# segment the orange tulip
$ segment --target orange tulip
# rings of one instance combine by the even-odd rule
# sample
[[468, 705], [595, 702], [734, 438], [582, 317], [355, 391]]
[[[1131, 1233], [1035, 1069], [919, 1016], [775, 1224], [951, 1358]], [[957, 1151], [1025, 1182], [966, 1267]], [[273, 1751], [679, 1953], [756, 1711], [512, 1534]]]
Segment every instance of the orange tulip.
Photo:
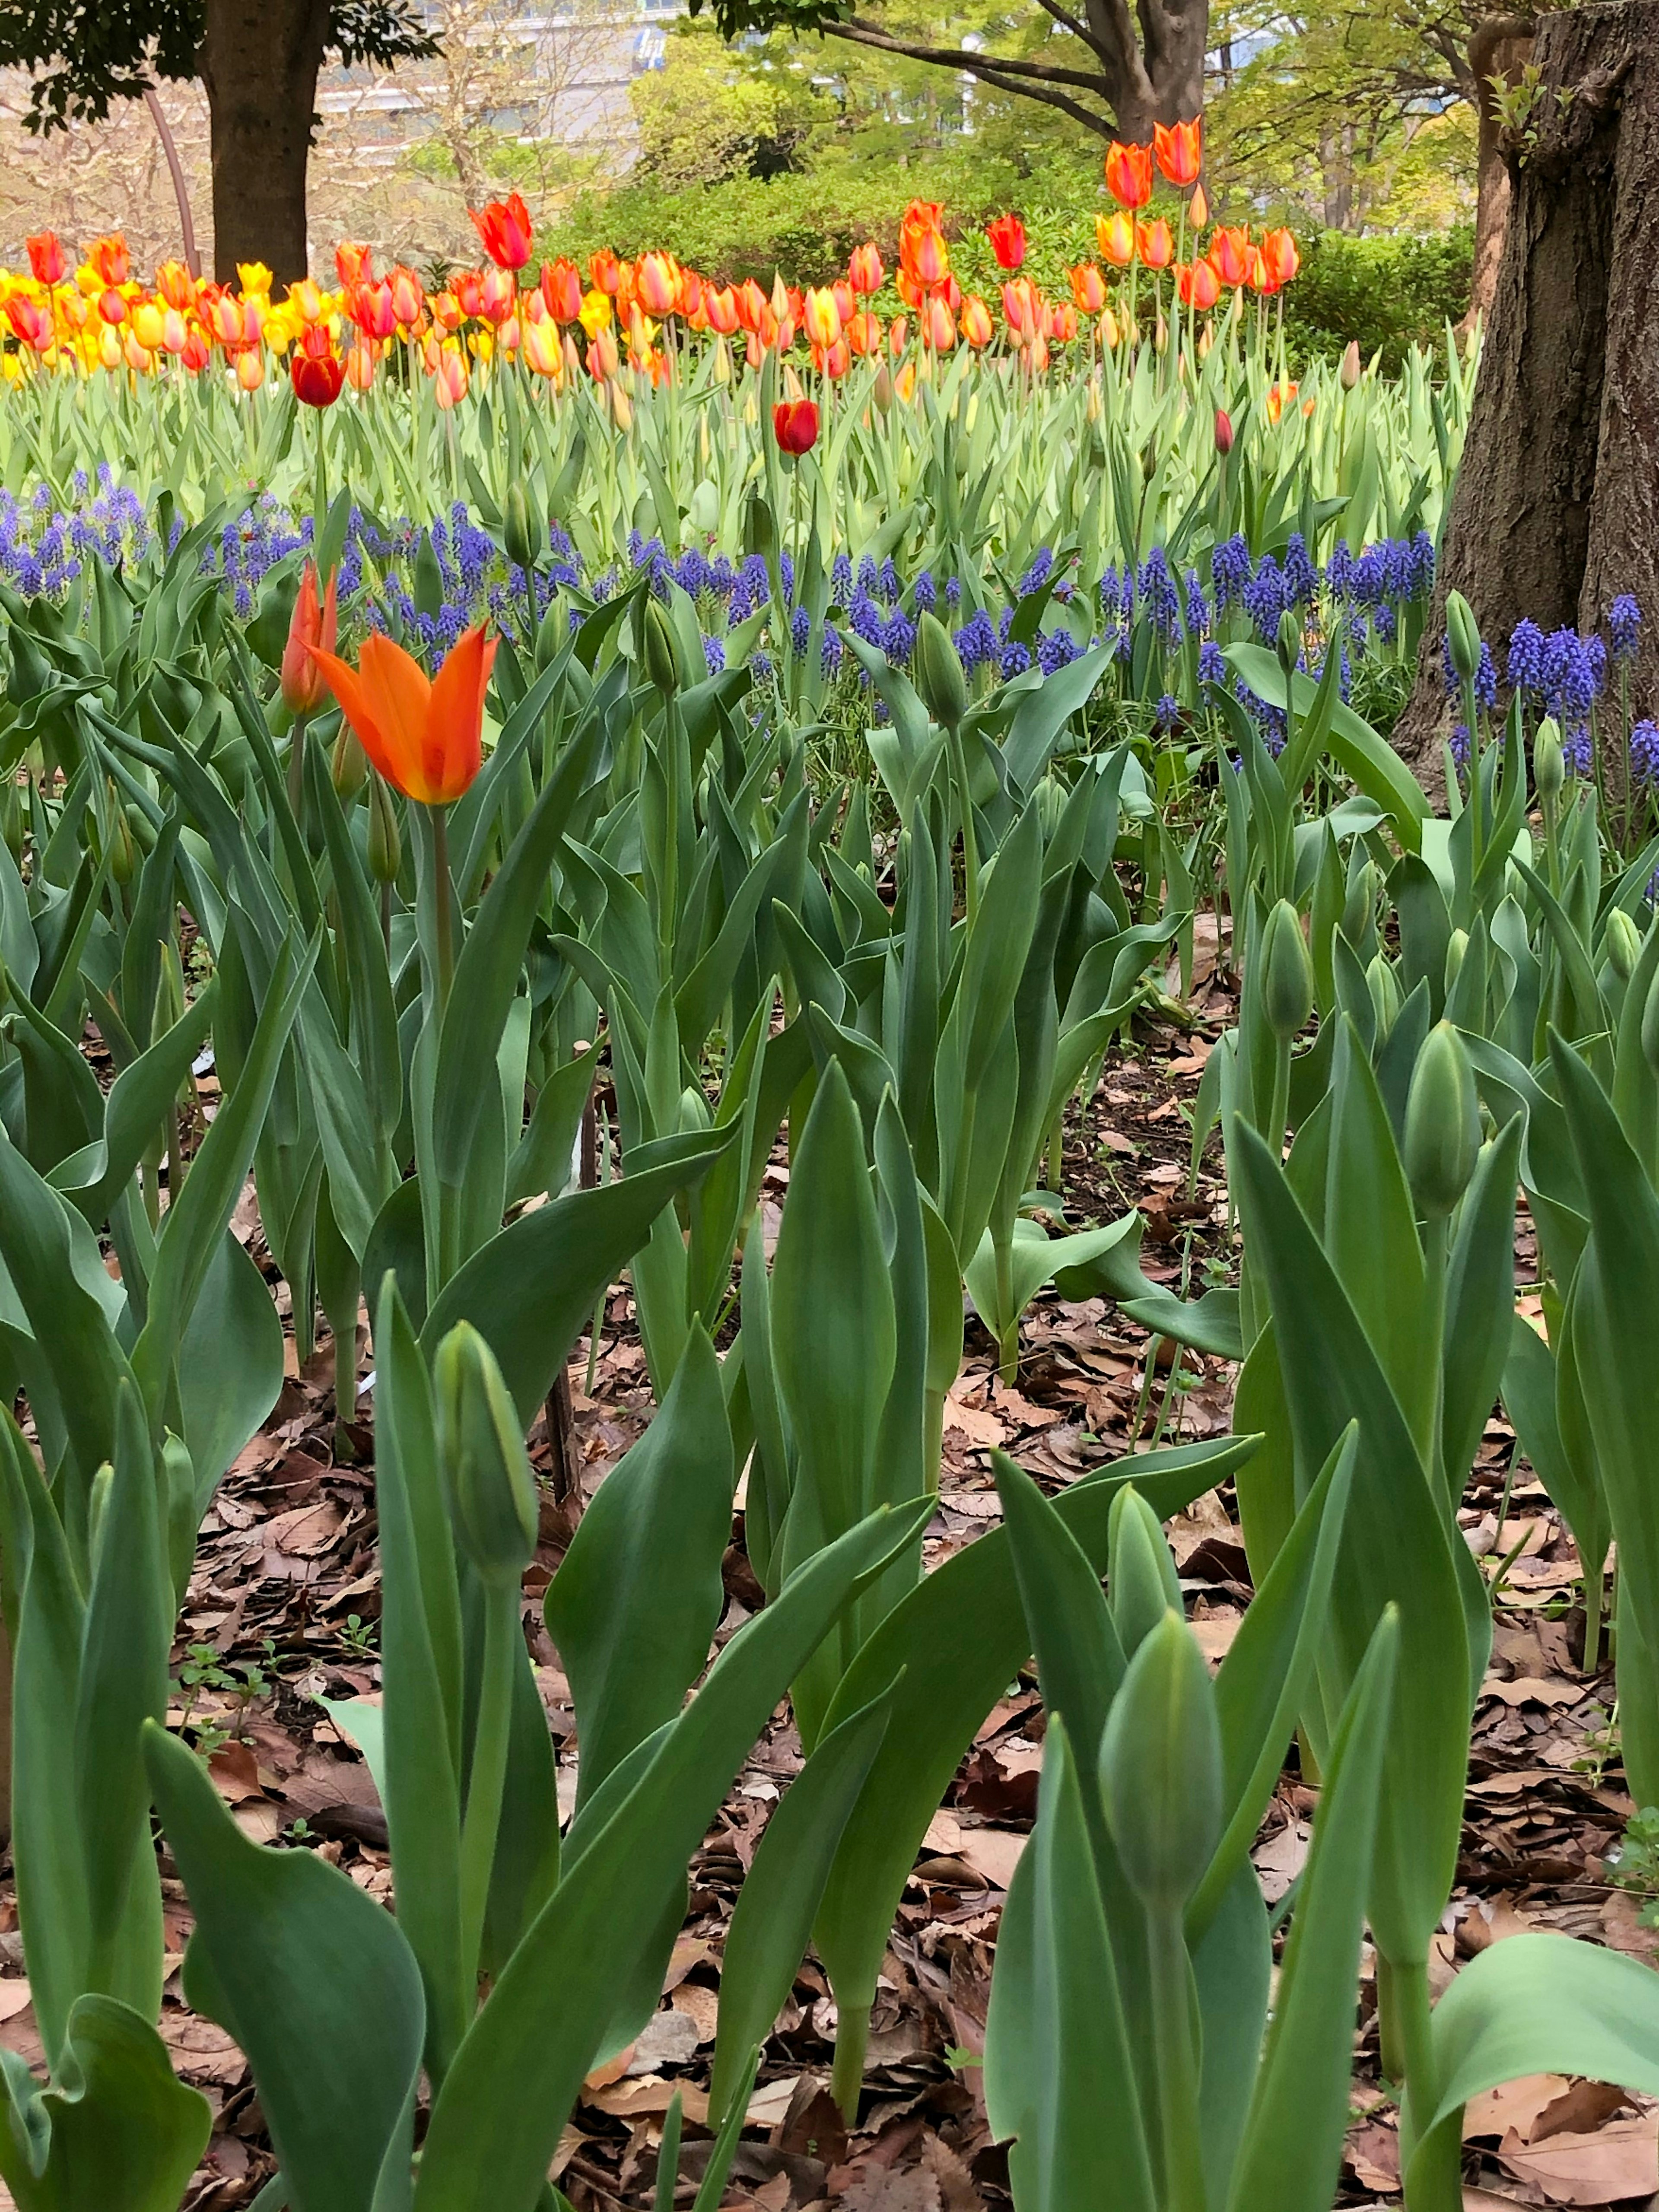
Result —
[[392, 270], [390, 280], [393, 314], [398, 325], [407, 331], [412, 330], [421, 319], [424, 301], [423, 289], [418, 278], [412, 270], [400, 264]]
[[49, 229], [27, 238], [26, 245], [32, 273], [38, 283], [52, 288], [61, 283], [67, 271], [67, 258], [56, 234]]
[[337, 632], [337, 574], [331, 573], [325, 595], [319, 603], [314, 562], [306, 560], [290, 621], [290, 629], [281, 661], [279, 685], [283, 703], [295, 716], [313, 714], [324, 698], [323, 672], [312, 651], [318, 647], [331, 653], [335, 650]]
[[1192, 194], [1188, 210], [1188, 221], [1195, 231], [1202, 231], [1208, 223], [1210, 212], [1206, 195], [1200, 182]]
[[589, 258], [589, 278], [592, 288], [614, 296], [620, 283], [621, 265], [615, 252], [608, 249], [601, 249]]
[[531, 257], [533, 233], [528, 210], [521, 196], [515, 191], [504, 201], [491, 202], [482, 210], [468, 210], [487, 253], [500, 269], [514, 271], [525, 265]]
[[1017, 339], [1028, 340], [1038, 327], [1039, 307], [1036, 294], [1029, 279], [1018, 279], [1005, 284], [1002, 292], [1004, 312], [1011, 331]]
[[462, 635], [431, 681], [412, 657], [387, 636], [372, 631], [362, 645], [357, 669], [318, 643], [309, 648], [347, 720], [379, 774], [410, 799], [428, 805], [447, 805], [466, 792], [480, 769], [483, 710], [496, 647], [480, 623]]
[[575, 321], [580, 313], [582, 289], [579, 273], [571, 260], [562, 257], [543, 267], [540, 282], [542, 294], [550, 314], [561, 325]]
[[1153, 153], [1151, 146], [1131, 146], [1115, 141], [1109, 145], [1104, 164], [1105, 181], [1109, 191], [1122, 208], [1133, 211], [1145, 206], [1150, 201], [1153, 187]]
[[1264, 232], [1261, 250], [1273, 280], [1275, 289], [1291, 282], [1297, 273], [1300, 264], [1299, 253], [1292, 234], [1288, 228], [1279, 228]]
[[1256, 246], [1251, 258], [1249, 281], [1251, 289], [1262, 295], [1271, 295], [1279, 289], [1260, 246]]
[[469, 384], [469, 374], [465, 356], [457, 345], [447, 343], [440, 350], [434, 371], [435, 399], [440, 409], [445, 410], [453, 408], [466, 394]]
[[649, 315], [659, 319], [675, 310], [677, 296], [675, 264], [668, 254], [653, 252], [642, 255], [634, 269], [635, 288], [639, 301]]
[[337, 247], [334, 258], [337, 275], [343, 289], [373, 281], [371, 249], [367, 244], [343, 240]]
[[1212, 307], [1219, 295], [1220, 283], [1212, 265], [1206, 260], [1200, 260], [1189, 268], [1177, 264], [1177, 289], [1181, 302], [1202, 312]]
[[240, 349], [236, 356], [235, 369], [238, 384], [242, 391], [251, 393], [260, 387], [264, 377], [264, 362], [263, 352], [258, 346]]
[[164, 330], [164, 312], [154, 301], [141, 301], [134, 304], [131, 313], [131, 322], [133, 334], [138, 344], [146, 350], [152, 352], [160, 349]]
[[881, 318], [866, 309], [855, 313], [848, 322], [845, 333], [850, 353], [858, 357], [866, 357], [878, 352], [882, 344], [883, 327]]
[[889, 329], [889, 347], [893, 358], [897, 359], [904, 353], [908, 340], [909, 330], [908, 318], [901, 315], [895, 318]]
[[1169, 126], [1154, 124], [1153, 149], [1158, 168], [1170, 183], [1182, 189], [1197, 182], [1201, 167], [1201, 118]]
[[1073, 268], [1068, 273], [1073, 304], [1080, 313], [1097, 315], [1105, 305], [1106, 289], [1102, 272], [1094, 264], [1085, 264]]
[[963, 301], [961, 314], [961, 331], [963, 339], [976, 351], [989, 343], [994, 334], [994, 327], [988, 309], [984, 301], [977, 295], [969, 295]]
[[15, 294], [5, 301], [5, 314], [20, 342], [43, 354], [52, 343], [52, 328], [51, 318], [45, 307], [25, 295]]
[[1167, 222], [1160, 216], [1150, 223], [1137, 223], [1136, 228], [1138, 252], [1143, 265], [1151, 270], [1160, 270], [1169, 265], [1173, 258], [1173, 239]]
[[480, 318], [483, 313], [483, 281], [482, 272], [475, 270], [461, 270], [452, 276], [450, 288], [464, 317]]
[[1270, 424], [1278, 425], [1286, 405], [1297, 398], [1298, 385], [1293, 381], [1284, 385], [1274, 383], [1267, 395], [1266, 410]]
[[719, 335], [730, 336], [739, 327], [738, 297], [731, 286], [705, 289], [704, 306], [709, 328]]
[[1251, 252], [1248, 226], [1217, 228], [1212, 240], [1208, 257], [1222, 283], [1235, 288], [1243, 285], [1250, 275]]
[[1128, 215], [1120, 210], [1109, 216], [1103, 214], [1097, 215], [1096, 226], [1097, 246], [1103, 259], [1115, 267], [1127, 267], [1133, 260], [1135, 240], [1133, 221]]
[[313, 281], [305, 278], [289, 286], [288, 293], [288, 303], [307, 325], [314, 325], [322, 319], [323, 309], [320, 292]]
[[179, 356], [183, 367], [192, 374], [198, 374], [207, 364], [210, 357], [210, 350], [206, 337], [199, 329], [192, 328], [187, 331]]
[[481, 290], [480, 312], [484, 319], [498, 328], [502, 327], [515, 311], [517, 304], [516, 279], [508, 272], [494, 267], [484, 273]]
[[944, 298], [935, 295], [928, 303], [925, 314], [924, 328], [927, 343], [936, 351], [951, 350], [957, 343], [956, 322], [951, 309]]
[[127, 283], [131, 276], [130, 254], [125, 240], [118, 232], [95, 240], [88, 251], [88, 262], [105, 287], [118, 287]]
[[1071, 343], [1075, 339], [1077, 332], [1077, 308], [1068, 301], [1049, 306], [1047, 313], [1047, 338], [1058, 343]]
[[378, 363], [379, 351], [376, 341], [360, 337], [347, 351], [344, 366], [346, 380], [359, 392], [367, 392], [372, 385]]
[[97, 310], [103, 321], [112, 327], [120, 324], [126, 319], [127, 303], [120, 292], [112, 288], [106, 288], [98, 297]]
[[392, 284], [383, 277], [378, 283], [359, 284], [351, 298], [348, 313], [365, 337], [379, 341], [389, 338], [398, 326]]
[[884, 280], [884, 271], [879, 251], [873, 242], [867, 242], [854, 249], [849, 259], [849, 283], [854, 293], [868, 296], [878, 290]]

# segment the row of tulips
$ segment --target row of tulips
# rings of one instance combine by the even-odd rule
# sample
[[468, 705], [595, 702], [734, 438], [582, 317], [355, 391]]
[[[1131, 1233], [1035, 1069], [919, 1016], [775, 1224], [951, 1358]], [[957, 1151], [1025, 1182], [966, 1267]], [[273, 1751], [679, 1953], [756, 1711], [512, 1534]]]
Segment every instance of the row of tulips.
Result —
[[[750, 1869], [725, 1951], [701, 2212], [714, 2212], [751, 2083], [810, 1937], [835, 1990], [837, 2096], [860, 2108], [866, 2035], [896, 1908], [963, 1750], [1034, 1654], [1048, 1717], [1037, 1826], [1008, 1895], [993, 1983], [984, 2093], [1020, 2212], [1328, 2212], [1347, 2119], [1362, 1931], [1377, 1957], [1384, 2069], [1401, 2100], [1409, 2212], [1456, 2212], [1467, 2100], [1519, 2072], [1602, 2074], [1659, 2093], [1659, 1984], [1636, 1961], [1555, 1937], [1492, 1945], [1431, 2008], [1426, 1972], [1455, 1869], [1473, 1702], [1491, 1637], [1490, 1590], [1455, 1520], [1475, 1448], [1499, 1392], [1585, 1567], [1587, 1613], [1599, 1620], [1602, 1559], [1616, 1537], [1625, 1759], [1638, 1801], [1656, 1792], [1648, 1607], [1656, 1597], [1640, 1444], [1655, 1389], [1613, 1323], [1659, 1279], [1659, 933], [1645, 897], [1659, 842], [1626, 865], [1549, 723], [1531, 732], [1542, 835], [1525, 822], [1524, 705], [1494, 719], [1472, 616], [1454, 599], [1447, 640], [1472, 733], [1465, 803], [1443, 822], [1341, 702], [1338, 654], [1304, 672], [1305, 629], [1235, 641], [1226, 662], [1279, 720], [1279, 747], [1220, 692], [1226, 738], [1206, 761], [1218, 797], [1207, 839], [1170, 805], [1133, 750], [1090, 747], [1085, 712], [1109, 656], [974, 693], [946, 629], [922, 608], [909, 675], [849, 634], [884, 709], [863, 730], [864, 775], [818, 787], [802, 732], [751, 665], [709, 671], [690, 594], [651, 576], [517, 642], [474, 628], [432, 676], [392, 639], [342, 654], [333, 580], [301, 580], [283, 635], [248, 645], [200, 587], [208, 529], [185, 533], [143, 595], [96, 556], [63, 604], [4, 597], [21, 866], [0, 845], [9, 1006], [0, 1042], [0, 1249], [14, 1297], [3, 1352], [35, 1431], [0, 1416], [0, 1601], [15, 1661], [12, 1772], [20, 1913], [49, 2071], [5, 2069], [0, 2170], [22, 2212], [171, 2212], [184, 2198], [210, 2118], [155, 2034], [164, 1936], [153, 1812], [194, 1920], [184, 1984], [247, 2054], [291, 2212], [547, 2212], [547, 2172], [584, 2077], [626, 2048], [658, 2004], [690, 1859], [781, 1698], [806, 1754]], [[337, 1703], [387, 1814], [395, 1919], [333, 1866], [238, 1831], [187, 1741], [167, 1727], [167, 1656], [198, 1523], [278, 1394], [283, 1337], [267, 1285], [228, 1231], [250, 1171], [307, 1352], [320, 1304], [351, 1408], [360, 1300], [371, 1306], [383, 1609], [380, 1702]], [[963, 1352], [964, 1294], [1017, 1376], [1022, 1318], [1044, 1285], [1103, 1299], [1151, 1335], [1239, 1361], [1240, 1434], [1200, 1445], [1149, 1443], [1055, 1499], [997, 1461], [1004, 1527], [924, 1576], [945, 1404]], [[1139, 1215], [1054, 1232], [1064, 1149], [1054, 1140], [1104, 1054], [1190, 949], [1200, 901], [1229, 919], [1243, 970], [1194, 1114], [1196, 1147], [1219, 1122], [1244, 1233], [1237, 1287], [1190, 1299], [1148, 1279]], [[555, 1758], [522, 1630], [539, 1514], [525, 1437], [596, 1301], [626, 1267], [659, 1413], [607, 1480], [539, 1601], [570, 1687], [580, 1747], [574, 1815], [562, 1833]], [[1185, 1618], [1161, 1522], [1218, 1483], [1232, 1482], [1257, 1592], [1213, 1679]], [[1272, 1932], [1249, 1850], [1294, 1735], [1320, 1782], [1276, 1990]], [[747, 1553], [767, 1601], [709, 1668], [738, 1482]], [[1518, 1178], [1540, 1224], [1548, 1342], [1514, 1312]], [[596, 1187], [569, 1188], [602, 1039], [611, 1108]], [[787, 1129], [791, 1174], [774, 1249], [757, 1211], [774, 1142]], [[181, 1140], [210, 1037], [223, 1103], [193, 1153]], [[106, 1095], [76, 1041], [90, 1018], [118, 1067]], [[188, 1000], [179, 959], [186, 914], [211, 979]], [[680, 2130], [664, 2132], [656, 2199], [674, 2202]]]
[[1109, 353], [1139, 343], [1134, 275], [1145, 270], [1153, 283], [1152, 327], [1164, 328], [1158, 278], [1172, 270], [1170, 308], [1205, 313], [1249, 290], [1263, 299], [1280, 291], [1299, 265], [1291, 234], [1271, 229], [1253, 245], [1248, 228], [1218, 226], [1205, 252], [1196, 251], [1210, 218], [1201, 185], [1182, 202], [1177, 229], [1182, 250], [1190, 224], [1194, 257], [1183, 259], [1167, 218], [1136, 219], [1151, 198], [1153, 161], [1174, 183], [1195, 184], [1200, 141], [1194, 124], [1178, 147], [1112, 148], [1106, 173], [1120, 209], [1097, 219], [1098, 249], [1108, 268], [1131, 273], [1126, 296], [1109, 305], [1106, 270], [1090, 262], [1070, 271], [1070, 300], [1050, 301], [1024, 276], [1024, 230], [1012, 213], [988, 225], [988, 240], [1007, 277], [998, 307], [957, 282], [939, 204], [913, 201], [902, 220], [894, 286], [901, 311], [886, 316], [875, 305], [889, 276], [873, 242], [854, 249], [844, 276], [824, 287], [718, 283], [659, 251], [624, 262], [608, 251], [592, 254], [585, 274], [566, 258], [544, 262], [534, 282], [523, 282], [535, 245], [530, 213], [517, 193], [473, 216], [489, 265], [455, 272], [434, 292], [403, 264], [378, 273], [368, 246], [345, 243], [336, 251], [336, 290], [304, 278], [275, 301], [269, 270], [244, 264], [239, 289], [201, 282], [176, 260], [164, 264], [149, 286], [135, 280], [124, 240], [114, 235], [96, 240], [77, 267], [51, 231], [28, 239], [29, 274], [0, 272], [0, 307], [15, 343], [0, 362], [14, 382], [34, 368], [199, 375], [216, 367], [252, 392], [284, 358], [297, 397], [314, 408], [332, 405], [347, 385], [366, 392], [391, 362], [425, 370], [445, 408], [462, 399], [480, 362], [516, 359], [556, 388], [584, 371], [608, 384], [623, 361], [658, 382], [671, 375], [678, 349], [693, 338], [740, 339], [751, 368], [804, 340], [813, 368], [836, 380], [856, 361], [886, 352], [901, 360], [915, 341], [931, 353], [989, 347], [1000, 336], [1034, 372], [1049, 365], [1049, 348], [1086, 339]]

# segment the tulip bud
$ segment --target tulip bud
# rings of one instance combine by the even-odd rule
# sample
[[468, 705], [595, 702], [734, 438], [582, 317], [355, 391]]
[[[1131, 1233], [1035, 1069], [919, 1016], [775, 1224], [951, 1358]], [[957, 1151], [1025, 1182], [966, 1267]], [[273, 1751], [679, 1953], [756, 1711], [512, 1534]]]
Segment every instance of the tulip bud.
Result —
[[1396, 971], [1380, 949], [1373, 957], [1366, 970], [1366, 980], [1373, 1006], [1378, 1041], [1385, 1039], [1390, 1032], [1399, 1014], [1402, 1002]]
[[1375, 864], [1367, 860], [1349, 884], [1340, 926], [1340, 933], [1350, 945], [1358, 950], [1375, 921], [1377, 875]]
[[744, 545], [745, 555], [769, 559], [776, 548], [776, 530], [770, 507], [757, 488], [750, 493], [744, 511]]
[[110, 846], [110, 873], [115, 882], [123, 886], [131, 884], [137, 871], [137, 857], [132, 831], [125, 810], [118, 803], [112, 806]]
[[343, 720], [332, 750], [331, 761], [331, 781], [343, 803], [349, 805], [360, 793], [368, 772], [368, 763], [361, 743], [349, 725]]
[[1455, 672], [1462, 684], [1473, 684], [1480, 669], [1481, 642], [1479, 629], [1467, 599], [1455, 590], [1448, 594], [1446, 608], [1447, 635], [1449, 655]]
[[678, 1127], [681, 1134], [693, 1135], [707, 1133], [714, 1127], [705, 1093], [696, 1085], [688, 1085], [683, 1091], [679, 1107]]
[[893, 403], [894, 389], [892, 378], [887, 363], [884, 361], [878, 368], [872, 386], [872, 397], [878, 410], [884, 416], [890, 412]]
[[371, 875], [379, 884], [390, 884], [396, 879], [401, 862], [401, 843], [399, 828], [388, 789], [378, 775], [370, 785], [368, 857]]
[[1126, 1656], [1132, 1656], [1170, 1607], [1180, 1607], [1180, 1587], [1163, 1531], [1150, 1505], [1132, 1485], [1127, 1485], [1113, 1500], [1109, 1517], [1108, 1588], [1109, 1608]]
[[1045, 841], [1050, 841], [1057, 832], [1067, 800], [1066, 792], [1052, 774], [1046, 774], [1039, 781], [1033, 794], [1034, 800], [1038, 809]]
[[1640, 1041], [1644, 1057], [1651, 1073], [1659, 1077], [1659, 974], [1656, 974], [1644, 1007], [1640, 1032]]
[[1196, 1640], [1178, 1612], [1171, 1607], [1139, 1644], [1110, 1709], [1102, 1742], [1099, 1767], [1105, 1809], [1126, 1876], [1149, 1910], [1180, 1911], [1196, 1888], [1220, 1839], [1223, 1826], [1223, 1766], [1220, 1733], [1209, 1671]]
[[1313, 966], [1297, 910], [1291, 902], [1281, 898], [1271, 911], [1265, 924], [1258, 955], [1261, 971], [1261, 1007], [1270, 1031], [1280, 1042], [1289, 1042], [1304, 1028], [1311, 1015], [1315, 986]]
[[509, 560], [522, 570], [532, 571], [542, 550], [542, 536], [539, 515], [531, 508], [522, 482], [515, 478], [507, 485], [503, 508], [503, 541]]
[[933, 720], [946, 729], [958, 728], [967, 707], [967, 687], [962, 663], [951, 636], [931, 611], [923, 611], [918, 621], [915, 652], [918, 690]]
[[1218, 454], [1224, 458], [1231, 453], [1235, 441], [1235, 431], [1231, 418], [1227, 410], [1218, 407], [1215, 411], [1214, 433], [1215, 449]]
[[495, 1358], [484, 1340], [470, 1323], [459, 1322], [439, 1344], [434, 1365], [440, 1454], [446, 1470], [457, 1538], [484, 1583], [495, 1587], [516, 1587], [534, 1553], [539, 1519], [537, 1492], [515, 1411]]
[[1459, 927], [1451, 932], [1448, 940], [1444, 969], [1443, 986], [1445, 994], [1449, 995], [1460, 973], [1469, 943], [1468, 933]]
[[1403, 1164], [1414, 1202], [1424, 1217], [1435, 1220], [1449, 1213], [1462, 1196], [1474, 1172], [1480, 1145], [1480, 1115], [1473, 1070], [1462, 1039], [1454, 1025], [1443, 1020], [1431, 1030], [1418, 1056], [1408, 1093], [1403, 1150]]
[[1350, 339], [1342, 355], [1339, 374], [1340, 384], [1345, 391], [1352, 391], [1358, 385], [1362, 372], [1360, 350], [1357, 339]]
[[1540, 723], [1534, 739], [1533, 763], [1534, 787], [1541, 807], [1550, 808], [1559, 797], [1565, 783], [1565, 762], [1558, 725], [1553, 718], [1546, 717]]
[[1301, 618], [1293, 611], [1287, 608], [1281, 616], [1275, 641], [1276, 654], [1281, 668], [1288, 678], [1294, 672], [1303, 651], [1304, 642]]
[[665, 611], [655, 599], [646, 602], [642, 623], [642, 649], [647, 676], [665, 701], [672, 698], [679, 688], [679, 668], [673, 633]]
[[1632, 919], [1623, 908], [1614, 907], [1608, 915], [1604, 933], [1604, 945], [1607, 956], [1616, 975], [1621, 981], [1628, 982], [1640, 954], [1642, 939]]
[[413, 598], [417, 613], [435, 619], [441, 612], [445, 602], [445, 586], [441, 567], [429, 531], [419, 533], [413, 568]]

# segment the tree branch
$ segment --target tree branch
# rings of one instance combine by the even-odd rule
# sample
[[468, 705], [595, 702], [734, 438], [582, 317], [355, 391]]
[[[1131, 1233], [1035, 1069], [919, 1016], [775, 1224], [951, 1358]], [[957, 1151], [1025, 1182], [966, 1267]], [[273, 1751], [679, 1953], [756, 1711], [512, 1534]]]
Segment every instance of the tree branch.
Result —
[[895, 40], [852, 19], [820, 25], [823, 35], [838, 38], [926, 64], [962, 70], [1005, 92], [1036, 100], [1070, 116], [1096, 135], [1110, 137], [1116, 127], [1114, 118], [1094, 113], [1061, 91], [1051, 88], [1060, 85], [1074, 85], [1104, 100], [1106, 96], [1102, 81], [1079, 73], [975, 53], [967, 50], [939, 50]]
[[1054, 0], [1040, 0], [1040, 3], [1056, 22], [1079, 39], [1105, 63], [1111, 64], [1115, 58], [1109, 50], [1085, 23]]
[[853, 17], [840, 22], [825, 22], [821, 27], [825, 34], [842, 37], [879, 51], [941, 67], [955, 69], [987, 77], [993, 68], [1005, 77], [1017, 76], [1045, 85], [1068, 86], [1087, 92], [1103, 101], [1109, 98], [1103, 77], [1052, 65], [981, 54], [965, 49], [940, 49], [899, 40]]

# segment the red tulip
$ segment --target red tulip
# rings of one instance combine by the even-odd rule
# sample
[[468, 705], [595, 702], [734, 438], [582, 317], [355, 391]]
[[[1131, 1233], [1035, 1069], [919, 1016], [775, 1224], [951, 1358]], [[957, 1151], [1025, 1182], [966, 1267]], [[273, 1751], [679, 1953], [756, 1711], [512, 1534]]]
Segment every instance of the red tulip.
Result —
[[53, 232], [47, 230], [27, 238], [26, 245], [32, 272], [37, 283], [53, 287], [62, 282], [67, 270], [67, 259], [60, 242]]
[[999, 266], [1011, 272], [1019, 270], [1025, 257], [1026, 238], [1023, 224], [1017, 216], [1008, 212], [988, 224], [986, 234]]
[[12, 295], [5, 303], [5, 313], [14, 332], [21, 343], [40, 353], [46, 352], [52, 342], [53, 332], [52, 319], [46, 307], [26, 295], [19, 294]]
[[[308, 331], [291, 354], [289, 363], [291, 383], [297, 398], [303, 404], [319, 410], [331, 406], [339, 397], [344, 380], [344, 365], [335, 353], [325, 331]], [[321, 337], [322, 347], [314, 350], [307, 342], [314, 335]]]
[[1197, 181], [1201, 167], [1201, 119], [1194, 118], [1168, 128], [1160, 124], [1154, 125], [1153, 148], [1158, 167], [1167, 180], [1176, 187], [1186, 188]]
[[1230, 415], [1226, 410], [1218, 407], [1215, 412], [1214, 432], [1215, 448], [1218, 455], [1224, 458], [1232, 451], [1235, 440], [1234, 427]]
[[1130, 146], [1114, 140], [1109, 149], [1104, 165], [1105, 182], [1120, 205], [1131, 212], [1146, 205], [1151, 198], [1153, 186], [1153, 156], [1151, 146]]
[[778, 402], [773, 408], [773, 426], [776, 441], [781, 452], [798, 458], [811, 451], [816, 443], [819, 429], [819, 416], [817, 403], [807, 399]]
[[372, 632], [363, 641], [356, 670], [320, 645], [309, 649], [376, 771], [408, 797], [424, 805], [445, 805], [464, 794], [480, 770], [483, 709], [496, 646], [478, 624], [461, 635], [432, 681], [404, 650], [383, 635]]
[[521, 196], [515, 191], [504, 201], [490, 202], [482, 211], [468, 210], [489, 258], [502, 269], [514, 271], [525, 265], [531, 257], [533, 232], [528, 210]]

